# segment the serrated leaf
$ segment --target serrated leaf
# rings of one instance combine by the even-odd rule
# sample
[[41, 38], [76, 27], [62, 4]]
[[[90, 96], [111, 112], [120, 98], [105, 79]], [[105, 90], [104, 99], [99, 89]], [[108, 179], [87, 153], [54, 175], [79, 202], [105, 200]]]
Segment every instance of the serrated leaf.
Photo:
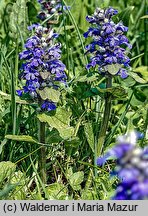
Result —
[[73, 136], [74, 132], [74, 128], [70, 126], [70, 120], [71, 112], [69, 112], [63, 108], [59, 107], [56, 110], [56, 111], [55, 115], [51, 116], [44, 113], [42, 114], [38, 114], [38, 119], [42, 122], [46, 122], [48, 123], [50, 127], [55, 128], [58, 130], [60, 135], [63, 139], [67, 139]]
[[34, 138], [30, 136], [24, 135], [6, 135], [5, 138], [8, 139], [14, 140], [17, 141], [22, 141], [27, 142], [38, 143], [38, 141]]
[[39, 95], [40, 95], [43, 100], [49, 99], [50, 100], [54, 102], [58, 102], [59, 101], [60, 93], [59, 91], [51, 88], [46, 87], [42, 90], [39, 90], [37, 91]]
[[84, 125], [84, 131], [88, 142], [90, 147], [94, 153], [94, 135], [92, 125], [92, 123], [90, 122], [86, 123]]
[[138, 82], [144, 84], [148, 82], [142, 78], [141, 77], [136, 74], [138, 73], [129, 72], [129, 75]]

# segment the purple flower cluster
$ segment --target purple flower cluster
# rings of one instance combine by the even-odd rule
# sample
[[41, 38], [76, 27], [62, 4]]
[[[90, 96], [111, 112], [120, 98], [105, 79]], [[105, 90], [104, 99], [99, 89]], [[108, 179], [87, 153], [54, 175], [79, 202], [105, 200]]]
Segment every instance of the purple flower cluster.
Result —
[[115, 200], [139, 200], [148, 199], [148, 147], [141, 149], [140, 147], [136, 147], [136, 141], [139, 136], [140, 134], [134, 131], [129, 134], [118, 138], [118, 144], [108, 152], [102, 157], [98, 158], [97, 163], [100, 166], [104, 164], [107, 160], [112, 159], [116, 159], [117, 163], [117, 165], [114, 171], [111, 175], [117, 175], [120, 180], [120, 182], [117, 187], [115, 196], [112, 198]]
[[[123, 78], [126, 78], [128, 76], [126, 68], [130, 67], [129, 66], [130, 60], [127, 56], [127, 52], [126, 48], [131, 49], [131, 45], [129, 43], [127, 38], [124, 34], [128, 31], [128, 28], [124, 26], [122, 22], [115, 24], [113, 20], [112, 21], [112, 16], [117, 14], [119, 12], [118, 11], [110, 7], [106, 9], [103, 9], [97, 8], [93, 15], [94, 16], [88, 16], [87, 15], [86, 20], [92, 25], [84, 35], [85, 38], [91, 37], [94, 39], [93, 40], [90, 44], [86, 46], [87, 53], [91, 53], [92, 57], [90, 58], [90, 62], [87, 66], [87, 69], [90, 69], [92, 67], [96, 67], [97, 64], [98, 66], [98, 71], [102, 74], [111, 73], [109, 74], [115, 75], [119, 75]], [[110, 65], [114, 65], [115, 71], [110, 71], [114, 68], [110, 69]]]
[[35, 29], [35, 33], [32, 37], [28, 38], [25, 44], [25, 49], [20, 54], [20, 59], [24, 60], [21, 69], [21, 78], [25, 80], [25, 84], [22, 90], [17, 90], [18, 95], [21, 96], [25, 94], [29, 95], [33, 100], [40, 101], [42, 110], [50, 111], [56, 109], [55, 103], [49, 99], [43, 100], [41, 99], [40, 91], [46, 88], [58, 89], [61, 83], [65, 84], [66, 78], [65, 69], [65, 65], [60, 61], [61, 55], [61, 45], [58, 43], [54, 43], [55, 39], [58, 35], [53, 32], [53, 30], [41, 26], [37, 24], [34, 24], [28, 28], [30, 30]]
[[51, 16], [53, 14], [57, 12], [58, 14], [62, 13], [62, 11], [64, 8], [65, 10], [65, 6], [64, 6], [62, 10], [62, 5], [62, 4], [61, 0], [50, 0], [52, 1], [46, 0], [39, 0], [38, 1], [41, 5], [41, 9], [43, 10], [39, 13], [38, 17], [42, 20], [44, 20]]

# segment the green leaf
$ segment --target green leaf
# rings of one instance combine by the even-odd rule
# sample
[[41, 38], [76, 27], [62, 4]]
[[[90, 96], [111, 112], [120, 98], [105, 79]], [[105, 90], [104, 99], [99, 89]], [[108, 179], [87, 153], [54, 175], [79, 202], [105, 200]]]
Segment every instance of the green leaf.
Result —
[[50, 184], [47, 188], [46, 186], [46, 192], [48, 197], [49, 195], [49, 199], [54, 199], [54, 200], [56, 199], [61, 200], [65, 200], [68, 195], [68, 191], [64, 184], [60, 183], [52, 183], [54, 184]]
[[143, 76], [141, 77], [146, 81], [148, 82], [148, 70], [147, 66], [142, 66], [135, 68], [133, 71], [138, 73]]
[[73, 136], [74, 132], [74, 128], [70, 126], [70, 120], [71, 112], [68, 111], [61, 107], [58, 107], [56, 110], [56, 111], [55, 115], [51, 116], [44, 113], [42, 114], [38, 114], [38, 119], [42, 122], [46, 122], [48, 123], [50, 127], [55, 128], [59, 131], [60, 136], [64, 139], [67, 139]]
[[126, 79], [126, 83], [125, 81], [125, 79], [124, 81], [121, 77], [121, 85], [123, 86], [130, 87], [135, 85], [136, 83], [136, 82], [132, 77], [128, 76]]
[[87, 82], [85, 81], [90, 82], [96, 81], [97, 78], [98, 80], [99, 75], [95, 73], [96, 74], [89, 73], [91, 74], [89, 74], [82, 76], [77, 77], [74, 81], [75, 82]]
[[8, 139], [14, 140], [17, 141], [22, 141], [27, 142], [38, 143], [38, 141], [34, 138], [30, 136], [24, 135], [6, 135], [5, 138]]
[[0, 192], [0, 199], [7, 199], [9, 195], [10, 192], [16, 188], [18, 184], [9, 184], [5, 185], [5, 186]]
[[112, 95], [112, 99], [115, 99], [113, 100], [118, 99], [123, 99], [127, 98], [127, 94], [126, 90], [122, 87], [121, 86], [117, 86], [115, 87], [104, 89], [97, 88], [99, 92], [100, 91], [102, 93], [110, 93]]
[[69, 138], [69, 139], [64, 141], [65, 150], [65, 154], [68, 156], [74, 155], [78, 150], [78, 148], [80, 144], [81, 141], [80, 140], [78, 137], [71, 137], [73, 138]]
[[58, 102], [59, 101], [60, 93], [59, 91], [51, 88], [46, 87], [42, 90], [39, 90], [37, 91], [39, 95], [40, 95], [43, 100], [49, 99], [50, 100], [54, 102]]
[[90, 89], [86, 91], [82, 94], [82, 98], [85, 98], [83, 99], [90, 97], [97, 96], [95, 95], [100, 95], [101, 98], [103, 96], [97, 88], [90, 88]]
[[69, 140], [65, 140], [64, 144], [68, 147], [70, 147], [77, 148], [80, 143], [80, 139], [78, 137], [74, 137], [72, 138], [67, 139]]
[[110, 64], [112, 65], [108, 65], [104, 67], [106, 71], [107, 71], [112, 75], [113, 75], [117, 74], [119, 70], [121, 67], [121, 65], [119, 64]]
[[38, 9], [37, 11], [36, 4], [35, 5], [36, 1], [29, 0], [31, 1], [27, 2], [27, 4], [28, 12], [27, 10], [28, 14], [29, 20], [34, 21], [32, 22], [36, 21], [36, 18], [38, 14]]
[[81, 192], [81, 199], [84, 200], [94, 200], [94, 196], [96, 195], [97, 198], [97, 194], [95, 194], [93, 193], [98, 193], [94, 191], [96, 190], [89, 189], [85, 190], [87, 189], [83, 189]]
[[109, 88], [108, 87], [107, 92], [110, 92], [112, 95], [112, 99], [127, 99], [127, 94], [126, 90], [122, 87], [120, 86], [116, 86], [118, 87], [112, 87], [111, 89]]
[[134, 92], [134, 94], [136, 98], [137, 99], [142, 102], [145, 102], [146, 98], [146, 96], [143, 92], [143, 91], [139, 89], [135, 89]]
[[83, 182], [84, 178], [84, 172], [80, 171], [75, 173], [73, 173], [70, 177], [69, 175], [69, 180], [71, 187], [75, 190], [81, 190], [81, 185], [79, 185]]
[[92, 123], [90, 122], [86, 123], [84, 125], [84, 131], [88, 142], [90, 147], [94, 153], [94, 135], [92, 125]]
[[[10, 180], [10, 183], [14, 185], [15, 183], [16, 185], [16, 187], [14, 191], [13, 192], [12, 194], [11, 192], [11, 199], [16, 200], [22, 200], [26, 199], [26, 194], [28, 190], [29, 177], [26, 176], [25, 171], [23, 174], [19, 169], [18, 171], [14, 173], [14, 174]], [[33, 179], [29, 179], [32, 181], [33, 181]]]
[[16, 166], [15, 164], [10, 161], [4, 161], [0, 162], [0, 184], [4, 182], [3, 181], [7, 178], [11, 178], [9, 177], [15, 172]]
[[[11, 95], [4, 92], [0, 91], [0, 97], [2, 97], [6, 100], [11, 100]], [[15, 97], [16, 103], [23, 104], [29, 104], [27, 101], [23, 100], [22, 100], [17, 96]]]
[[129, 75], [138, 82], [144, 84], [148, 82], [142, 78], [141, 77], [136, 74], [138, 73], [129, 72]]

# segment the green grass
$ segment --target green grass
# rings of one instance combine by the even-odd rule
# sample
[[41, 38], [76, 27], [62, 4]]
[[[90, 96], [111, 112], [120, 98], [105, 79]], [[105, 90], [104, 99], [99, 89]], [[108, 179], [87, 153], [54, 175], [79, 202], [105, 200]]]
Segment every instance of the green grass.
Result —
[[[109, 148], [115, 144], [115, 140], [117, 136], [125, 133], [130, 130], [135, 129], [143, 133], [145, 137], [138, 143], [143, 147], [147, 145], [148, 134], [147, 132], [148, 106], [147, 61], [148, 47], [147, 49], [148, 39], [147, 18], [142, 18], [147, 10], [147, 4], [146, 0], [129, 0], [125, 1], [109, 0], [104, 1], [100, 0], [96, 1], [84, 0], [63, 0], [63, 5], [71, 5], [71, 9], [66, 11], [59, 19], [58, 24], [54, 25], [54, 29], [60, 33], [59, 41], [62, 43], [62, 60], [66, 64], [69, 86], [67, 90], [63, 89], [62, 94], [62, 98], [58, 105], [63, 108], [59, 112], [47, 119], [43, 118], [46, 125], [45, 143], [31, 141], [28, 136], [38, 141], [38, 121], [44, 117], [38, 116], [36, 110], [36, 104], [31, 104], [27, 101], [19, 99], [16, 95], [16, 89], [21, 88], [23, 84], [19, 77], [21, 62], [18, 57], [18, 53], [21, 52], [25, 42], [29, 34], [26, 27], [32, 23], [38, 22], [36, 16], [39, 10], [39, 6], [36, 1], [2, 0], [0, 2], [0, 143], [0, 170], [5, 173], [0, 178], [0, 199], [90, 199], [109, 199], [115, 189], [117, 178], [109, 180], [109, 171], [114, 165], [112, 163], [101, 168], [95, 166], [95, 162], [98, 155], [96, 153], [99, 132], [101, 125], [104, 108], [105, 79], [100, 76], [96, 78], [93, 70], [89, 70], [89, 76], [87, 76], [88, 72], [85, 68], [89, 58], [85, 56], [85, 46], [88, 42], [83, 37], [83, 33], [88, 29], [88, 23], [84, 20], [87, 14], [92, 14], [96, 6], [103, 7], [112, 6], [119, 10], [119, 16], [129, 28], [127, 35], [133, 46], [130, 56], [131, 60], [131, 67], [134, 72], [126, 80], [122, 80], [118, 77], [113, 78], [113, 85], [118, 91], [110, 93], [113, 97], [110, 117], [108, 123], [107, 131], [101, 148], [104, 152]], [[40, 161], [39, 153], [42, 146], [46, 146], [46, 173], [47, 179], [46, 184], [44, 184], [39, 173]], [[4, 161], [11, 161], [16, 167], [12, 169], [12, 164], [5, 164]], [[17, 10], [21, 1], [22, 2], [23, 10]], [[59, 126], [50, 122], [53, 121], [58, 121]], [[11, 140], [7, 135], [16, 135], [21, 137], [11, 136]], [[22, 134], [27, 137], [22, 139]], [[62, 129], [59, 128], [61, 123]]]

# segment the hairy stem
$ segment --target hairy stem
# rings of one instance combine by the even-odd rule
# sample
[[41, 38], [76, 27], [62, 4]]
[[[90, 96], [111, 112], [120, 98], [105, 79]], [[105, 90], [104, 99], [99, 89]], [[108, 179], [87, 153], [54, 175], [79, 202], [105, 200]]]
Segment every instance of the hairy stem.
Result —
[[[111, 101], [112, 97], [110, 93], [106, 93], [105, 100], [105, 104], [103, 118], [101, 125], [101, 126], [98, 139], [97, 152], [97, 157], [98, 155], [99, 157], [102, 152], [102, 150], [105, 140], [106, 133], [108, 126], [110, 116], [111, 106]], [[112, 86], [112, 77], [110, 76], [108, 76], [106, 80], [106, 88], [111, 88]]]
[[[40, 150], [40, 154], [39, 167], [40, 175], [41, 179], [44, 184], [46, 183], [46, 148], [47, 147], [43, 146], [42, 147]], [[45, 144], [45, 123], [43, 122], [39, 122], [39, 142]]]

